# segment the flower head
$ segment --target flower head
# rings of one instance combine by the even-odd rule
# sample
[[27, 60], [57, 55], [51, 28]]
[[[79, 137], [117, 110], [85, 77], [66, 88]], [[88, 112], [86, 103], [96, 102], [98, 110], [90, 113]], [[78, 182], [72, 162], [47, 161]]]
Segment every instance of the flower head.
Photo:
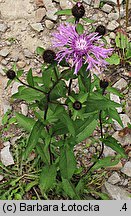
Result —
[[65, 58], [67, 62], [72, 61], [72, 62], [71, 66], [76, 68], [75, 69], [74, 74], [77, 74], [83, 64], [87, 63], [88, 65], [87, 70], [92, 70], [94, 69], [100, 72], [100, 69], [108, 64], [104, 59], [108, 57], [108, 56], [112, 51], [112, 49], [108, 49], [104, 48], [104, 44], [100, 42], [101, 35], [99, 37], [97, 32], [88, 34], [90, 35], [84, 34], [79, 35], [76, 31], [76, 29], [74, 25], [67, 24], [65, 25], [61, 24], [58, 28], [58, 32], [54, 33], [53, 36], [54, 38], [52, 42], [53, 42], [53, 47], [60, 49], [56, 55], [56, 60], [60, 63], [62, 59], [64, 59]]
[[54, 51], [52, 50], [45, 50], [43, 54], [43, 58], [45, 63], [49, 63], [49, 64], [53, 63], [56, 57], [56, 55]]
[[72, 14], [76, 19], [76, 21], [80, 21], [78, 20], [83, 17], [85, 13], [85, 9], [83, 5], [81, 4], [83, 3], [77, 2], [76, 4], [72, 9]]
[[15, 70], [14, 72], [11, 68], [10, 70], [8, 70], [6, 74], [8, 76], [6, 77], [12, 80], [16, 77]]

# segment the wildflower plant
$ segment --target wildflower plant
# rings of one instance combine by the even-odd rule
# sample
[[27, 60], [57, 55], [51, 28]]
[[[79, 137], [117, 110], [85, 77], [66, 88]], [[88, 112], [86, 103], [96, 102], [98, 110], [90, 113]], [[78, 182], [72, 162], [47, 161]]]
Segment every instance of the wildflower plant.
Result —
[[[106, 58], [112, 54], [113, 50], [106, 47], [102, 40], [102, 36], [95, 32], [91, 33], [83, 30], [85, 28], [79, 23], [85, 13], [82, 5], [77, 3], [77, 11], [65, 10], [57, 13], [60, 14], [74, 14], [75, 24], [64, 23], [59, 26], [54, 32], [52, 38], [52, 49], [45, 50], [42, 48], [37, 48], [37, 53], [41, 53], [43, 60], [40, 76], [34, 76], [32, 68], [29, 70], [25, 82], [21, 77], [23, 72], [14, 68], [7, 72], [7, 77], [10, 79], [8, 83], [9, 85], [13, 80], [21, 83], [18, 89], [18, 92], [13, 95], [13, 99], [24, 100], [29, 106], [32, 112], [31, 116], [25, 116], [17, 112], [15, 114], [18, 124], [28, 132], [29, 136], [23, 156], [23, 160], [27, 160], [32, 151], [35, 151], [37, 157], [41, 158], [41, 169], [38, 185], [42, 194], [41, 196], [48, 200], [48, 192], [67, 198], [74, 199], [82, 199], [84, 196], [84, 190], [88, 182], [88, 176], [94, 171], [109, 166], [113, 166], [118, 163], [121, 157], [125, 158], [127, 157], [122, 147], [111, 135], [103, 134], [103, 125], [112, 123], [114, 118], [123, 128], [121, 119], [118, 114], [116, 108], [122, 106], [110, 100], [110, 92], [122, 96], [116, 89], [112, 88], [108, 80], [104, 79], [100, 80], [98, 73], [101, 74], [108, 65]], [[92, 135], [96, 129], [100, 135], [101, 150], [97, 153], [97, 157], [93, 157], [90, 166], [85, 169], [79, 168], [74, 153], [74, 147], [82, 142]], [[117, 156], [110, 156], [103, 158], [104, 145], [108, 146], [117, 152]], [[73, 85], [74, 80], [77, 84], [77, 93]]]

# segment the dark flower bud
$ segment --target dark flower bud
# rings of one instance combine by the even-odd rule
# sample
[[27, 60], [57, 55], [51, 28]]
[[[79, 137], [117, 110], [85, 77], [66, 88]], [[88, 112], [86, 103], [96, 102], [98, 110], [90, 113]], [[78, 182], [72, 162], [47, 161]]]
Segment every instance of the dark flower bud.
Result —
[[82, 107], [82, 106], [81, 102], [77, 101], [76, 100], [73, 104], [73, 108], [76, 110], [80, 110]]
[[85, 13], [85, 9], [83, 5], [79, 2], [77, 3], [76, 4], [72, 9], [72, 15], [77, 19], [75, 20], [79, 21], [79, 19], [83, 17]]
[[100, 86], [102, 89], [106, 89], [108, 87], [109, 83], [107, 80], [100, 80]]
[[8, 70], [6, 74], [8, 76], [6, 77], [12, 80], [16, 77], [16, 75], [14, 71], [12, 70]]
[[97, 26], [97, 27], [95, 31], [96, 32], [97, 32], [99, 36], [104, 36], [106, 32], [106, 30], [105, 26], [101, 25]]
[[49, 64], [53, 63], [56, 57], [56, 55], [54, 51], [52, 50], [45, 50], [43, 54], [43, 59], [45, 63], [49, 63]]

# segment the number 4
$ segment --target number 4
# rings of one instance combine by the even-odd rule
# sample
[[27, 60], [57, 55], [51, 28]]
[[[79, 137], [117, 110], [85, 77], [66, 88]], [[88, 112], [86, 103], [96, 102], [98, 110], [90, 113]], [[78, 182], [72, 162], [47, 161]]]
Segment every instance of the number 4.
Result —
[[127, 210], [126, 203], [124, 203], [124, 206], [123, 204], [122, 209], [126, 211]]

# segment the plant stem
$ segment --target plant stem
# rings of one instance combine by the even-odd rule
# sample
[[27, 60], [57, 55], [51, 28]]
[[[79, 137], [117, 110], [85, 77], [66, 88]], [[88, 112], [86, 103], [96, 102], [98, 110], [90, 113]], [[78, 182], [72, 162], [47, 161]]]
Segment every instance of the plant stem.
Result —
[[22, 84], [28, 87], [40, 92], [45, 94], [47, 93], [43, 91], [39, 89], [38, 89], [35, 87], [29, 85], [25, 83], [17, 77], [15, 78]]

